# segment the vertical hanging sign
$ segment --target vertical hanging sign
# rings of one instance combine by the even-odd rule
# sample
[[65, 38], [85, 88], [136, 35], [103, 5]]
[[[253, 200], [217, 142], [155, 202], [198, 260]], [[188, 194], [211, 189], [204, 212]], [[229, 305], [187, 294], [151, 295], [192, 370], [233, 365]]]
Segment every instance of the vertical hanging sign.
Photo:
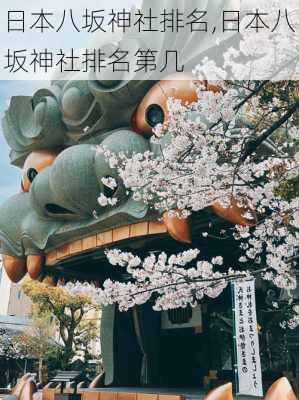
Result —
[[236, 357], [236, 362], [238, 385], [238, 394], [257, 396], [263, 396], [263, 392], [259, 346], [257, 322], [256, 312], [255, 289], [255, 281], [253, 280], [234, 282], [232, 284], [234, 306], [235, 338]]

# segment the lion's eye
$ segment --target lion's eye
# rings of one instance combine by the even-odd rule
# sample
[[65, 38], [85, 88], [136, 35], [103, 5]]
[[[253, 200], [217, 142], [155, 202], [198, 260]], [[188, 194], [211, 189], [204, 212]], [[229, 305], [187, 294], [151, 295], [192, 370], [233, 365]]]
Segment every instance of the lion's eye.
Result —
[[21, 187], [23, 192], [29, 192], [32, 183], [38, 174], [46, 168], [52, 165], [58, 155], [64, 148], [58, 148], [36, 150], [30, 153], [26, 159], [24, 163], [22, 174], [22, 180]]
[[197, 94], [196, 87], [194, 83], [194, 76], [191, 74], [187, 74], [183, 76], [172, 75], [154, 84], [137, 107], [133, 116], [132, 117], [132, 129], [144, 136], [151, 136], [153, 133], [153, 129], [156, 125], [161, 124], [166, 128], [168, 117], [168, 99], [171, 98], [181, 100], [184, 105], [189, 104], [197, 100]]
[[30, 182], [31, 184], [35, 178], [38, 174], [37, 170], [34, 168], [29, 168], [27, 172], [27, 176]]
[[165, 119], [165, 115], [163, 110], [161, 106], [157, 104], [151, 104], [146, 110], [145, 115], [146, 121], [150, 126], [154, 128], [157, 124], [163, 124]]

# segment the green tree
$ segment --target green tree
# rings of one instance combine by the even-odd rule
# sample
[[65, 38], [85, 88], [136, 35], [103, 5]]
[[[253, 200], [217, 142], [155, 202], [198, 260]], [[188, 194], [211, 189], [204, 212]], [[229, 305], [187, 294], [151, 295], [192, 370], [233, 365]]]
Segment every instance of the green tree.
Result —
[[30, 298], [33, 304], [33, 314], [38, 315], [42, 315], [49, 314], [52, 318], [53, 324], [60, 337], [63, 344], [61, 355], [61, 367], [64, 369], [69, 366], [74, 356], [78, 355], [85, 360], [90, 358], [92, 350], [90, 346], [91, 342], [97, 337], [97, 324], [95, 319], [89, 319], [90, 314], [97, 309], [88, 296], [84, 295], [75, 295], [71, 294], [62, 287], [58, 286], [51, 286], [45, 283], [29, 280], [25, 280], [23, 284], [24, 293]]
[[31, 316], [32, 325], [23, 332], [21, 334], [14, 337], [14, 342], [19, 350], [25, 358], [32, 358], [38, 360], [38, 374], [39, 382], [44, 383], [46, 379], [45, 372], [47, 361], [54, 352], [58, 352], [60, 348], [59, 344], [53, 339], [55, 336], [54, 326], [51, 322], [51, 315], [48, 313], [39, 314], [33, 309]]

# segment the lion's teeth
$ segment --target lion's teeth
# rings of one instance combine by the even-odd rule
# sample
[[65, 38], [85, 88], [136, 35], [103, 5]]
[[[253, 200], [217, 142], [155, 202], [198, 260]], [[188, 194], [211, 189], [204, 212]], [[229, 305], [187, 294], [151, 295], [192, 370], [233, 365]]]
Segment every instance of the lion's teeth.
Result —
[[42, 255], [29, 255], [27, 258], [27, 270], [29, 275], [31, 279], [36, 280], [40, 276], [41, 272], [44, 262], [44, 256]]
[[19, 282], [26, 274], [26, 262], [25, 258], [21, 258], [13, 256], [7, 255], [3, 255], [2, 257], [5, 270], [10, 280], [15, 283]]
[[[256, 226], [257, 220], [255, 213], [250, 209], [245, 207], [239, 206], [236, 200], [232, 198], [230, 206], [226, 208], [222, 206], [220, 202], [216, 202], [213, 204], [211, 206], [212, 211], [219, 217], [235, 225], [248, 226]], [[246, 215], [251, 215], [251, 219], [247, 218]]]
[[172, 237], [176, 240], [181, 242], [190, 244], [192, 241], [191, 236], [190, 223], [188, 218], [179, 218], [181, 217], [174, 215], [176, 216], [168, 215], [170, 214], [166, 211], [163, 215], [163, 220], [166, 227], [171, 237]]

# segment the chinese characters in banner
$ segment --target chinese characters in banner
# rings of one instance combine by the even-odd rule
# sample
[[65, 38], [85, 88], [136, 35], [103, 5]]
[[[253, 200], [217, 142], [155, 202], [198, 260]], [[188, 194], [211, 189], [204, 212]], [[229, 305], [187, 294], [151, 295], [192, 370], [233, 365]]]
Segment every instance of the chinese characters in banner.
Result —
[[255, 297], [255, 283], [253, 279], [248, 281], [234, 282], [233, 285], [235, 312], [235, 337], [238, 378], [238, 390], [239, 394], [258, 396], [262, 396], [263, 394], [260, 357], [259, 352], [259, 345], [257, 323]]

